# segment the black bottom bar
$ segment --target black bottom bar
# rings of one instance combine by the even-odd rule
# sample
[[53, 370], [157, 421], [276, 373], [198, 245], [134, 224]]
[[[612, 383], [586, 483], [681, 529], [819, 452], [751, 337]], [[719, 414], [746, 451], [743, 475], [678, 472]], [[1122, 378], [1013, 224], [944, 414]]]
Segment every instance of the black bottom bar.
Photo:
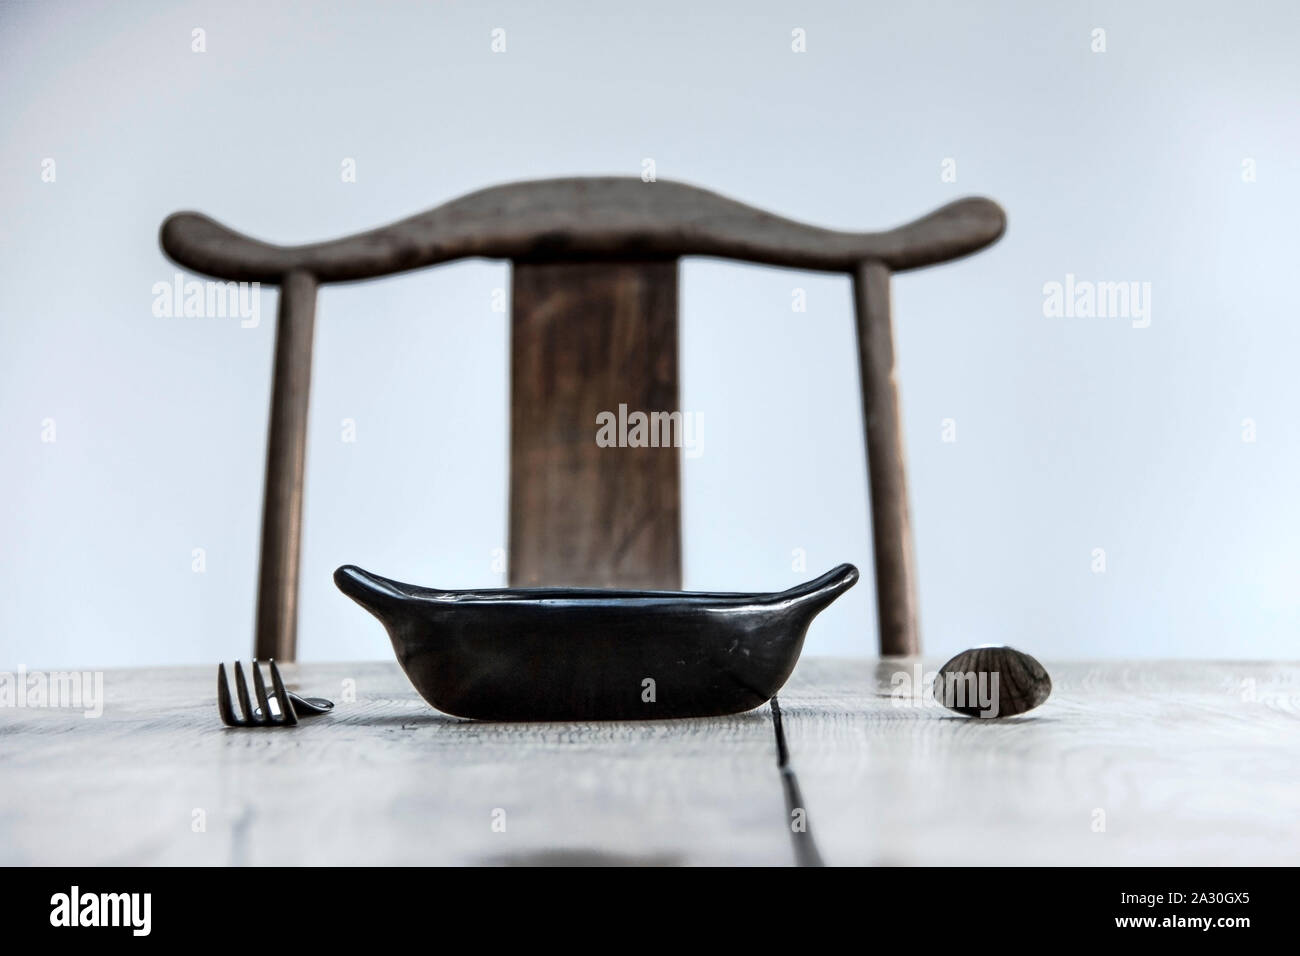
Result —
[[[857, 923], [863, 940], [881, 942], [895, 932], [897, 942], [966, 943], [1003, 951], [1027, 945], [1032, 932], [1041, 946], [1098, 937], [1185, 942], [1194, 936], [1230, 946], [1262, 931], [1272, 936], [1294, 925], [1293, 869], [1100, 869], [1004, 868], [892, 869], [866, 874], [835, 871], [767, 873], [743, 870], [726, 873], [619, 874], [570, 871], [545, 877], [490, 870], [458, 870], [455, 874], [398, 869], [380, 872], [349, 869], [34, 869], [8, 871], [10, 888], [0, 905], [7, 940], [65, 936], [174, 941], [245, 938], [250, 947], [289, 938], [297, 945], [320, 943], [334, 947], [350, 937], [369, 942], [389, 930], [429, 941], [428, 930], [439, 923], [460, 926], [459, 932], [497, 942], [507, 926], [547, 935], [562, 925], [575, 935], [622, 920], [632, 938], [682, 919], [748, 923], [797, 918], [806, 928]], [[266, 940], [254, 928], [285, 927]], [[754, 911], [739, 912], [734, 904], [750, 898]]]

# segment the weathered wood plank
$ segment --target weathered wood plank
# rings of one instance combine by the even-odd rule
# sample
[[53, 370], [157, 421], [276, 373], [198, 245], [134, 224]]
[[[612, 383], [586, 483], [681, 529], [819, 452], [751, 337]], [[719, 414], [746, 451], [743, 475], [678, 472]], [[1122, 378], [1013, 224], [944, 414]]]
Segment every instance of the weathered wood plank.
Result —
[[[804, 659], [780, 697], [790, 758], [822, 853], [828, 864], [1004, 865], [1017, 864], [1151, 865], [1298, 864], [1300, 856], [1300, 664], [1220, 662], [1122, 662], [1090, 664], [1046, 664], [1055, 685], [1050, 700], [1034, 712], [1002, 721], [972, 720], [933, 706], [900, 706], [891, 696], [896, 674], [912, 675], [916, 658], [875, 661]], [[928, 661], [925, 672], [942, 662]]]
[[515, 264], [513, 271], [511, 367], [511, 471], [509, 517], [509, 573], [512, 586], [566, 585], [680, 590], [681, 586], [680, 449], [662, 446], [662, 428], [654, 431], [655, 447], [601, 447], [597, 442], [598, 414], [678, 413], [677, 262], [669, 260], [633, 263], [587, 263]]
[[[88, 720], [76, 711], [0, 707], [0, 864], [453, 863], [590, 862], [789, 864], [794, 856], [783, 788], [802, 802], [821, 854], [830, 864], [1294, 864], [1300, 860], [1300, 736], [1300, 664], [1167, 662], [1048, 665], [1056, 684], [1052, 699], [1035, 712], [1003, 722], [979, 722], [930, 706], [898, 706], [890, 696], [895, 673], [912, 674], [913, 662], [807, 659], [781, 696], [790, 779], [781, 779], [769, 709], [726, 719], [602, 724], [479, 724], [442, 717], [420, 702], [393, 663], [287, 666], [291, 685], [337, 699], [337, 713], [289, 731], [229, 731], [217, 723], [211, 671], [193, 668], [107, 672], [104, 716]], [[505, 832], [491, 829], [495, 809], [505, 810]], [[343, 681], [353, 681], [357, 700], [346, 700]], [[194, 831], [195, 810], [203, 810], [205, 830]]]
[[[293, 664], [283, 668], [290, 687], [334, 698], [337, 711], [289, 730], [229, 730], [216, 716], [214, 668], [111, 671], [105, 673], [106, 707], [98, 720], [65, 710], [0, 709], [0, 864], [512, 864], [516, 863], [791, 864], [793, 859], [768, 708], [729, 719], [593, 724], [499, 724], [466, 722], [439, 715], [419, 699], [395, 664]], [[205, 831], [193, 831], [196, 809], [204, 813]], [[344, 698], [345, 681], [353, 682], [356, 701]], [[505, 819], [505, 832], [493, 831], [493, 819]]]

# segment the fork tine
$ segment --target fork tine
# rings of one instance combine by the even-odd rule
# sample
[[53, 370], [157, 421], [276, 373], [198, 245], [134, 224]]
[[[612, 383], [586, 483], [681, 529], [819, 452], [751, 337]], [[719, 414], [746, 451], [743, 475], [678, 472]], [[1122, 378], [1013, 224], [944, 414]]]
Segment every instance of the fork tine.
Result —
[[271, 723], [275, 722], [271, 711], [269, 707], [265, 685], [262, 673], [257, 660], [253, 659], [250, 664], [254, 679], [254, 688], [258, 705], [262, 714], [264, 723]]
[[287, 693], [274, 659], [270, 659], [270, 665], [272, 682], [281, 713], [281, 722], [288, 725], [296, 725], [298, 720], [294, 706]]
[[244, 719], [245, 726], [260, 723], [254, 714], [250, 702], [247, 685], [241, 663], [237, 660], [234, 665], [236, 689]]
[[243, 723], [235, 717], [226, 671], [223, 663], [219, 663], [218, 684], [218, 701], [219, 711], [223, 721], [227, 725], [233, 727], [240, 727]]

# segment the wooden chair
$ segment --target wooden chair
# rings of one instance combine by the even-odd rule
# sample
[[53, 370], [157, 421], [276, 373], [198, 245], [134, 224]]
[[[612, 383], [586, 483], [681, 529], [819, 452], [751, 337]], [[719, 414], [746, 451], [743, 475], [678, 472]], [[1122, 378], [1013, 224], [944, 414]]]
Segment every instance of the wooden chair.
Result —
[[512, 260], [510, 548], [509, 577], [512, 586], [559, 585], [681, 589], [679, 453], [674, 448], [621, 448], [614, 455], [595, 442], [596, 414], [624, 405], [640, 411], [675, 411], [678, 404], [677, 262], [681, 256], [711, 256], [793, 268], [848, 273], [853, 279], [868, 467], [881, 654], [915, 654], [919, 649], [914, 573], [891, 325], [891, 273], [945, 262], [980, 250], [1000, 238], [1006, 225], [1002, 208], [986, 198], [962, 198], [904, 226], [877, 233], [846, 233], [793, 222], [689, 185], [627, 178], [571, 178], [517, 183], [485, 189], [392, 225], [336, 240], [290, 247], [255, 241], [193, 211], [174, 214], [161, 226], [161, 247], [176, 264], [221, 280], [272, 283], [280, 287], [266, 470], [255, 649], [258, 658], [295, 658], [300, 532], [315, 301], [320, 284], [370, 279], [467, 257]]

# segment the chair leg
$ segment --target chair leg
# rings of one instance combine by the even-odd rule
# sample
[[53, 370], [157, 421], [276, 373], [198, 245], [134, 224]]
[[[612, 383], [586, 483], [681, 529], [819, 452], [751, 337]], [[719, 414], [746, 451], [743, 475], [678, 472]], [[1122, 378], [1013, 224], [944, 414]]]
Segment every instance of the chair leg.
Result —
[[870, 492], [880, 651], [881, 655], [914, 655], [920, 652], [919, 629], [911, 532], [893, 344], [889, 268], [880, 262], [869, 261], [861, 263], [854, 272], [854, 293], [858, 338], [862, 398]]
[[264, 492], [255, 649], [256, 658], [289, 661], [295, 658], [299, 565], [308, 409], [317, 283], [312, 275], [302, 270], [285, 274], [280, 287]]

